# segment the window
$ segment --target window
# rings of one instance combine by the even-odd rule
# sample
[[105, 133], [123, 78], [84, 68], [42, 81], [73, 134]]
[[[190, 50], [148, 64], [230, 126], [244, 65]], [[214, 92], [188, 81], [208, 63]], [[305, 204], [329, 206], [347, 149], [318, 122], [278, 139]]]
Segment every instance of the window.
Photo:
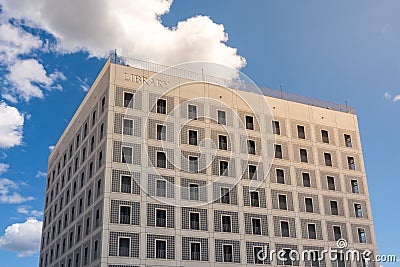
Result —
[[228, 204], [230, 204], [230, 195], [229, 188], [223, 188], [223, 186], [220, 190], [221, 196], [221, 203]]
[[87, 205], [90, 206], [91, 204], [92, 195], [92, 191], [93, 190], [89, 189], [87, 195]]
[[338, 215], [338, 205], [337, 201], [330, 201], [331, 213], [333, 215]]
[[355, 162], [354, 157], [347, 157], [348, 161], [348, 164], [349, 170], [355, 170]]
[[197, 184], [189, 184], [189, 199], [192, 200], [199, 200], [199, 185]]
[[132, 164], [132, 154], [133, 152], [132, 148], [128, 147], [122, 147], [122, 163], [125, 163]]
[[308, 212], [312, 213], [313, 211], [313, 199], [311, 198], [305, 198], [305, 204], [306, 212]]
[[308, 234], [308, 238], [311, 239], [316, 239], [316, 225], [314, 224], [308, 224], [307, 226]]
[[94, 243], [94, 256], [93, 256], [95, 260], [98, 256], [98, 241], [97, 239]]
[[157, 154], [157, 167], [162, 168], [166, 168], [166, 156], [164, 152], [162, 152], [158, 151]]
[[165, 259], [166, 257], [166, 241], [164, 240], [157, 240], [155, 241], [156, 253], [156, 258]]
[[302, 173], [303, 186], [306, 187], [311, 187], [310, 176], [310, 174], [308, 173]]
[[121, 192], [124, 193], [131, 193], [131, 177], [129, 176], [122, 176], [121, 179]]
[[342, 235], [341, 234], [341, 228], [338, 226], [333, 226], [334, 240], [336, 241], [340, 239], [341, 239]]
[[366, 241], [366, 237], [365, 230], [361, 228], [358, 228], [357, 233], [358, 231], [358, 235], [359, 243], [366, 243], [367, 239]]
[[90, 151], [93, 152], [95, 144], [95, 138], [93, 135], [91, 138], [90, 147]]
[[319, 252], [317, 251], [312, 251], [311, 258], [311, 267], [318, 267], [320, 266], [319, 257]]
[[88, 261], [88, 247], [85, 247], [84, 252], [84, 265], [87, 265]]
[[274, 144], [275, 152], [275, 158], [283, 159], [281, 158], [283, 158], [282, 147], [282, 146], [278, 144]]
[[250, 165], [248, 166], [249, 178], [251, 180], [257, 180], [257, 167], [254, 165]]
[[289, 237], [289, 223], [286, 221], [282, 221], [280, 222], [281, 230], [281, 236], [284, 237]]
[[194, 260], [199, 261], [200, 259], [200, 243], [196, 242], [191, 242], [190, 245], [190, 250], [191, 260]]
[[327, 175], [328, 190], [333, 190], [334, 192], [335, 188], [335, 182], [334, 177], [328, 176]]
[[85, 146], [82, 150], [82, 163], [84, 163], [86, 159], [86, 151], [87, 151]]
[[190, 212], [189, 218], [190, 220], [190, 229], [193, 230], [198, 230], [201, 228], [199, 227], [200, 221], [200, 214], [196, 212]]
[[352, 147], [352, 143], [351, 136], [347, 134], [344, 134], [344, 136], [345, 146], [350, 148]]
[[256, 154], [255, 143], [255, 141], [253, 140], [247, 140], [248, 155], [249, 154]]
[[351, 183], [352, 193], [358, 194], [359, 193], [359, 189], [358, 182], [357, 180], [351, 180]]
[[196, 120], [198, 119], [197, 114], [197, 106], [193, 105], [190, 105], [189, 103], [188, 108], [188, 118], [191, 119]]
[[283, 210], [287, 210], [287, 204], [286, 195], [278, 195], [279, 207], [279, 209]]
[[253, 249], [254, 259], [254, 263], [257, 264], [262, 264], [264, 263], [262, 259], [263, 255], [263, 248], [258, 246], [254, 246]]
[[231, 226], [231, 216], [226, 215], [222, 215], [222, 232], [230, 232], [232, 231]]
[[159, 227], [166, 227], [166, 210], [162, 209], [156, 209], [156, 226]]
[[105, 109], [105, 103], [106, 99], [105, 96], [104, 96], [101, 101], [101, 112], [103, 113]]
[[134, 95], [131, 93], [124, 92], [124, 107], [129, 108], [133, 108], [133, 103]]
[[220, 110], [219, 109], [217, 113], [218, 117], [218, 124], [226, 125], [226, 115], [225, 111]]
[[162, 197], [166, 197], [166, 180], [162, 180], [158, 179], [157, 181], [156, 179], [156, 196]]
[[298, 138], [300, 139], [304, 139], [306, 138], [305, 135], [305, 127], [300, 125], [297, 125]]
[[87, 218], [86, 221], [86, 230], [85, 234], [88, 235], [90, 230], [90, 218]]
[[193, 173], [197, 173], [199, 168], [198, 167], [198, 157], [190, 156], [189, 157], [189, 171]]
[[280, 169], [276, 169], [276, 170], [277, 183], [284, 184], [285, 184], [285, 181], [284, 170]]
[[88, 124], [87, 121], [84, 125], [83, 138], [83, 139], [86, 138], [88, 129]]
[[246, 129], [253, 130], [254, 130], [254, 118], [251, 116], [245, 116], [246, 125]]
[[232, 245], [230, 245], [224, 244], [223, 247], [223, 262], [233, 262], [233, 258], [232, 255], [233, 249]]
[[250, 202], [251, 206], [255, 207], [259, 207], [259, 192], [255, 191], [251, 192], [250, 193], [250, 200], [251, 200]]
[[220, 161], [219, 164], [219, 172], [220, 176], [228, 176], [228, 162], [226, 161]]
[[261, 219], [259, 218], [253, 218], [251, 219], [252, 227], [252, 233], [255, 235], [261, 235]]
[[323, 143], [329, 143], [329, 135], [328, 131], [324, 130], [321, 130], [321, 134]]
[[98, 161], [98, 165], [99, 167], [102, 166], [103, 160], [102, 162], [103, 158], [103, 152], [101, 151], [99, 152]]
[[157, 113], [162, 114], [166, 114], [166, 104], [167, 104], [165, 99], [158, 99], [157, 102]]
[[96, 122], [96, 111], [95, 109], [92, 113], [92, 126], [94, 126]]
[[100, 126], [100, 130], [99, 139], [100, 141], [103, 137], [104, 131], [104, 124], [103, 122]]
[[158, 124], [157, 127], [157, 131], [156, 135], [157, 140], [161, 140], [165, 141], [166, 139], [166, 127], [167, 126], [163, 125]]
[[76, 137], [76, 148], [78, 148], [80, 144], [80, 137], [79, 133]]
[[305, 149], [300, 149], [300, 161], [304, 163], [308, 163], [308, 159], [307, 150]]
[[329, 153], [324, 153], [325, 165], [328, 166], [332, 167], [332, 161], [331, 154]]
[[362, 208], [361, 204], [359, 204], [355, 203], [354, 206], [355, 216], [358, 218], [362, 218], [363, 216], [362, 212]]
[[130, 224], [131, 208], [132, 207], [126, 206], [120, 206], [120, 219], [119, 223], [122, 224]]
[[272, 124], [273, 134], [280, 135], [281, 133], [280, 129], [280, 125], [279, 121], [272, 121]]
[[219, 135], [218, 138], [218, 146], [220, 150], [227, 150], [227, 136], [223, 135]]
[[128, 119], [124, 119], [123, 122], [123, 134], [126, 135], [133, 135], [133, 120]]
[[197, 131], [193, 130], [189, 130], [189, 145], [193, 145], [197, 146], [198, 142], [197, 137], [198, 139], [198, 136]]
[[283, 265], [293, 265], [293, 263], [290, 257], [291, 255], [291, 251], [293, 250], [289, 249], [283, 249], [284, 253], [283, 257], [282, 258], [286, 259], [283, 261]]

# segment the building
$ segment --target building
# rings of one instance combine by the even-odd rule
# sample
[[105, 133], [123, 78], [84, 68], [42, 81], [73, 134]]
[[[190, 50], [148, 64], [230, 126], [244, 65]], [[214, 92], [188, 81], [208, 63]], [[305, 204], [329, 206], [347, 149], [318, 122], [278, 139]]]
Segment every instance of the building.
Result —
[[[336, 261], [326, 258], [320, 261], [279, 259], [270, 255], [272, 251], [284, 250], [286, 256], [291, 251], [317, 250], [319, 257], [325, 250], [338, 247], [338, 240], [349, 249], [360, 251], [370, 250], [376, 256], [377, 251], [357, 119], [352, 108], [263, 89], [263, 96], [254, 93], [228, 89], [222, 86], [198, 81], [195, 73], [171, 69], [153, 77], [163, 66], [137, 60], [121, 61], [117, 64], [110, 58], [106, 63], [53, 150], [49, 158], [43, 229], [40, 254], [40, 266], [74, 267], [79, 266], [123, 267], [142, 266], [251, 266], [257, 264], [299, 266], [376, 266], [362, 261]], [[264, 258], [257, 257], [259, 251], [266, 252]], [[240, 96], [251, 100], [249, 105]]]

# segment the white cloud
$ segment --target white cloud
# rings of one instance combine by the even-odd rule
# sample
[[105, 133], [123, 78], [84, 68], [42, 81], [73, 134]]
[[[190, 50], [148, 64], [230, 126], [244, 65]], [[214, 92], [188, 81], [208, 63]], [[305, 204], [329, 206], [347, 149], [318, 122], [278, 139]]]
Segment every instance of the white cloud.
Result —
[[5, 102], [0, 102], [0, 148], [8, 148], [12, 147], [16, 145], [20, 145], [22, 141], [22, 136], [23, 132], [22, 128], [24, 123], [24, 116], [14, 107], [8, 106]]
[[50, 146], [48, 147], [51, 152], [55, 147], [56, 146], [54, 146]]
[[0, 176], [3, 172], [4, 173], [8, 170], [9, 166], [9, 165], [4, 163], [0, 163]]
[[36, 210], [32, 209], [32, 207], [28, 205], [25, 205], [17, 207], [17, 212], [21, 214], [27, 215], [31, 215], [36, 218], [36, 217], [40, 217], [44, 214], [42, 213], [44, 212]]
[[40, 247], [40, 240], [41, 234], [42, 222], [35, 219], [29, 219], [23, 223], [16, 223], [11, 225], [6, 228], [4, 235], [0, 237], [0, 248], [5, 250], [10, 251], [16, 252], [18, 257], [24, 257], [31, 256], [36, 253], [37, 253]]
[[96, 0], [80, 1], [62, 0], [58, 1], [48, 0], [31, 1], [27, 0], [16, 1], [12, 0], [3, 0], [3, 13], [9, 18], [14, 18], [27, 23], [31, 26], [43, 29], [54, 35], [58, 40], [57, 51], [64, 53], [80, 51], [88, 51], [91, 56], [106, 57], [113, 48], [117, 48], [120, 54], [163, 64], [170, 65], [191, 61], [206, 61], [224, 64], [239, 69], [245, 65], [245, 59], [237, 54], [237, 49], [230, 47], [226, 44], [228, 38], [223, 25], [214, 23], [208, 16], [195, 16], [179, 22], [175, 28], [169, 28], [163, 25], [161, 16], [168, 13], [173, 0], [122, 0], [117, 3], [107, 0]]
[[47, 173], [46, 172], [38, 171], [36, 175], [36, 178], [47, 177]]
[[22, 196], [17, 192], [19, 188], [19, 184], [13, 181], [6, 178], [0, 178], [0, 203], [15, 204], [17, 204], [25, 202], [32, 200], [34, 200], [34, 198], [30, 196], [28, 197], [24, 197]]
[[386, 91], [384, 95], [387, 100], [390, 100], [392, 96], [391, 95], [388, 91], [387, 92]]
[[400, 95], [396, 95], [393, 100], [395, 102], [400, 101]]

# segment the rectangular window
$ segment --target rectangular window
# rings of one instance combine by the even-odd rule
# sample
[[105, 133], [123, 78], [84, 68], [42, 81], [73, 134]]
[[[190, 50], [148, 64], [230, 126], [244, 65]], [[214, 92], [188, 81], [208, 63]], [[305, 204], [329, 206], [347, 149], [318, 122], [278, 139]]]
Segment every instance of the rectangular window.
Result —
[[189, 184], [189, 199], [192, 200], [199, 200], [199, 185], [197, 184]]
[[335, 189], [335, 181], [334, 177], [328, 176], [327, 175], [328, 190], [330, 190], [334, 191]]
[[84, 125], [83, 138], [84, 140], [86, 138], [88, 130], [88, 124], [87, 121]]
[[134, 95], [131, 93], [124, 92], [124, 107], [129, 108], [133, 108], [133, 103]]
[[321, 130], [321, 134], [323, 143], [329, 143], [329, 135], [328, 131], [324, 130]]
[[219, 109], [217, 113], [218, 117], [218, 124], [225, 125], [226, 125], [226, 115], [225, 111], [220, 110]]
[[232, 245], [230, 245], [224, 244], [223, 247], [223, 262], [233, 262], [233, 249]]
[[197, 120], [198, 119], [197, 114], [197, 106], [193, 105], [190, 105], [189, 103], [188, 108], [188, 118], [193, 120]]
[[101, 113], [103, 113], [105, 109], [105, 103], [106, 99], [105, 96], [104, 96], [101, 101]]
[[250, 193], [250, 200], [251, 200], [250, 202], [251, 206], [255, 207], [259, 207], [259, 192], [255, 191], [251, 192]]
[[223, 215], [222, 216], [221, 220], [222, 222], [222, 232], [232, 232], [231, 223], [231, 216]]
[[166, 210], [162, 209], [156, 209], [156, 226], [159, 227], [166, 227]]
[[165, 240], [156, 240], [155, 243], [155, 248], [156, 246], [155, 253], [155, 257], [159, 259], [166, 259], [166, 247], [167, 245]]
[[261, 219], [259, 218], [253, 218], [251, 219], [252, 227], [252, 233], [255, 235], [261, 235]]
[[307, 150], [305, 149], [300, 149], [300, 159], [302, 163], [308, 163], [308, 159]]
[[161, 140], [165, 141], [166, 139], [166, 127], [165, 125], [157, 124], [157, 129], [156, 129], [157, 131], [156, 136], [157, 140]]
[[310, 176], [310, 174], [308, 173], [302, 173], [303, 186], [306, 187], [311, 187]]
[[226, 161], [220, 161], [219, 164], [219, 172], [220, 176], [228, 176], [228, 162]]
[[221, 196], [221, 203], [228, 204], [230, 204], [230, 192], [229, 188], [223, 188], [223, 186], [220, 190]]
[[130, 224], [131, 208], [132, 207], [126, 206], [120, 206], [120, 219], [119, 223], [122, 224]]
[[278, 195], [279, 207], [279, 209], [283, 210], [287, 210], [287, 204], [286, 195]]
[[119, 256], [122, 257], [129, 257], [129, 250], [130, 242], [130, 238], [119, 238]]
[[284, 237], [289, 237], [289, 222], [285, 221], [280, 221], [281, 231], [281, 236]]
[[300, 139], [304, 139], [306, 138], [305, 133], [305, 127], [300, 125], [297, 125], [298, 138]]
[[285, 260], [283, 261], [283, 265], [291, 265], [289, 266], [293, 265], [293, 263], [290, 257], [291, 253], [292, 250], [290, 249], [283, 249], [284, 253], [283, 257]]
[[358, 194], [359, 193], [359, 189], [358, 182], [357, 180], [351, 180], [351, 183], [352, 193]]
[[308, 238], [311, 239], [316, 239], [316, 225], [314, 224], [309, 224], [307, 225], [308, 233]]
[[280, 129], [280, 125], [279, 121], [272, 121], [272, 124], [273, 134], [280, 135], [281, 133]]
[[328, 166], [332, 167], [332, 161], [331, 154], [329, 153], [324, 153], [324, 155], [325, 165]]
[[341, 228], [338, 226], [333, 226], [334, 240], [336, 241], [342, 238], [341, 232]]
[[247, 116], [245, 117], [246, 123], [246, 129], [253, 130], [254, 130], [254, 118], [251, 116]]
[[361, 204], [359, 204], [355, 203], [354, 206], [355, 216], [358, 218], [362, 218], [363, 216], [362, 212], [362, 208]]
[[200, 259], [200, 243], [196, 242], [191, 242], [190, 245], [190, 250], [191, 260], [199, 261]]
[[275, 154], [275, 158], [283, 159], [281, 158], [283, 158], [282, 147], [282, 146], [278, 144], [274, 144]]
[[347, 134], [344, 134], [344, 136], [345, 146], [350, 148], [352, 147], [352, 143], [351, 136]]
[[359, 243], [366, 243], [367, 239], [366, 241], [366, 237], [365, 230], [361, 228], [358, 228], [357, 232], [358, 232]]
[[189, 130], [188, 132], [189, 138], [189, 145], [193, 145], [197, 146], [198, 142], [198, 135], [197, 131], [193, 130]]
[[157, 181], [156, 179], [156, 196], [162, 197], [166, 197], [166, 180], [162, 180], [158, 179]]
[[354, 157], [347, 157], [348, 161], [348, 164], [349, 170], [355, 170], [355, 162]]
[[219, 135], [218, 138], [218, 146], [220, 150], [227, 150], [227, 136], [223, 135]]
[[160, 168], [166, 168], [166, 156], [164, 152], [162, 152], [158, 151], [157, 154], [157, 167]]
[[257, 180], [257, 167], [254, 165], [250, 165], [248, 166], [249, 178], [251, 180]]
[[285, 184], [285, 179], [284, 170], [280, 169], [276, 169], [276, 171], [277, 183], [284, 184]]
[[133, 151], [131, 147], [122, 147], [122, 163], [125, 163], [132, 164], [133, 160], [132, 162], [132, 157]]
[[313, 211], [313, 199], [311, 198], [305, 198], [305, 202], [306, 212], [308, 212], [312, 213]]
[[249, 154], [256, 154], [255, 143], [255, 141], [253, 140], [247, 140], [248, 155]]
[[126, 135], [133, 135], [133, 120], [128, 119], [124, 119], [123, 122], [123, 134]]
[[193, 230], [199, 230], [200, 228], [200, 214], [196, 212], [190, 212], [190, 229]]
[[337, 201], [330, 201], [331, 213], [331, 215], [338, 215], [338, 205]]
[[157, 113], [162, 114], [166, 114], [166, 107], [167, 103], [165, 99], [158, 99], [157, 102]]
[[190, 156], [189, 157], [189, 171], [192, 173], [198, 173], [199, 169], [198, 162], [198, 157]]
[[264, 264], [264, 263], [262, 259], [263, 255], [264, 256], [263, 252], [263, 248], [258, 246], [254, 246], [253, 248], [254, 262], [256, 264]]
[[96, 110], [94, 110], [92, 114], [92, 126], [94, 126], [96, 122]]
[[121, 192], [124, 193], [131, 193], [131, 177], [129, 176], [122, 176], [121, 179]]

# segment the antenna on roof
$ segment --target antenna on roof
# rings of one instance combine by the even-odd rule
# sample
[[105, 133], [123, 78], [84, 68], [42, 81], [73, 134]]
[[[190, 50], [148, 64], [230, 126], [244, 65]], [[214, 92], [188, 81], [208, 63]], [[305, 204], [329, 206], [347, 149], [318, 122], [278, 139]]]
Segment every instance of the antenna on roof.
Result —
[[281, 99], [283, 99], [283, 94], [282, 83], [280, 83], [280, 89]]
[[348, 104], [347, 100], [345, 100], [346, 110], [347, 113], [348, 111]]
[[115, 49], [114, 52], [114, 60], [115, 64], [119, 63], [117, 61], [117, 49]]

